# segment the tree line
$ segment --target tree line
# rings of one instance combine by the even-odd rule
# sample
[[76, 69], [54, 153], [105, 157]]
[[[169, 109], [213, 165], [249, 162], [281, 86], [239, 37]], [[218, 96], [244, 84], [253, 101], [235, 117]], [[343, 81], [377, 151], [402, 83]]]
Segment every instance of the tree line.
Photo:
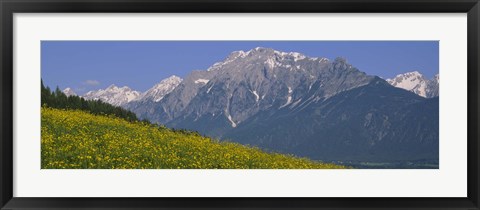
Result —
[[98, 100], [86, 100], [82, 97], [71, 95], [73, 96], [67, 96], [57, 87], [53, 92], [49, 87], [44, 85], [42, 79], [41, 84], [41, 104], [48, 107], [60, 109], [76, 109], [86, 111], [92, 114], [101, 115], [113, 115], [131, 122], [138, 121], [138, 119], [134, 113], [120, 107], [114, 106], [105, 102]]

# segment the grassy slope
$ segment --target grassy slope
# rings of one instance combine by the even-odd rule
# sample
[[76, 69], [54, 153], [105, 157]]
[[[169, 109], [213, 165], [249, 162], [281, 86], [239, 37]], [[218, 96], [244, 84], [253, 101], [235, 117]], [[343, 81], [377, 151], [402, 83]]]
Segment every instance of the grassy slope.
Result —
[[211, 139], [193, 134], [186, 134], [141, 123], [131, 123], [119, 118], [104, 116], [97, 116], [81, 111], [69, 111], [47, 108], [42, 108], [41, 141], [42, 168], [98, 168], [102, 169], [113, 168], [126, 168], [130, 169], [151, 168], [185, 168], [189, 169], [198, 168], [206, 169], [211, 168], [241, 169], [248, 168], [273, 168], [277, 169], [290, 168], [345, 168], [342, 166], [322, 163], [280, 154], [267, 153], [255, 148], [249, 147], [234, 143], [218, 142]]

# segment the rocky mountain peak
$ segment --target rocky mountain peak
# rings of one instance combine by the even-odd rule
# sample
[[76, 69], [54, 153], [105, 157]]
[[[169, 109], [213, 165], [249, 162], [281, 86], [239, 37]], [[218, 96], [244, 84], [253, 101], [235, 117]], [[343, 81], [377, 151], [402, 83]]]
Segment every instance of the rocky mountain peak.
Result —
[[429, 98], [438, 96], [439, 76], [438, 74], [434, 76], [431, 80], [425, 78], [423, 74], [418, 71], [411, 71], [413, 72], [408, 72], [401, 74], [399, 74], [393, 78], [385, 80], [393, 86], [407, 90], [413, 92], [418, 95]]
[[352, 66], [348, 64], [346, 59], [341, 57], [337, 57], [332, 63], [332, 65], [333, 65], [335, 69], [339, 70], [343, 70], [347, 69], [351, 67]]
[[66, 96], [71, 96], [74, 95], [72, 96], [78, 95], [73, 91], [74, 90], [69, 87], [68, 87], [64, 89], [63, 92]]
[[106, 90], [117, 90], [120, 88], [118, 87], [114, 84], [112, 84], [105, 89]]
[[239, 58], [243, 58], [248, 55], [248, 53], [241, 50], [239, 51], [235, 51], [230, 54], [227, 58], [226, 60], [233, 60]]
[[[229, 54], [226, 59], [223, 60], [212, 65], [207, 71], [218, 70], [223, 68], [227, 65], [250, 63], [257, 62], [265, 62], [272, 67], [276, 65], [288, 65], [288, 63], [296, 62], [303, 59], [310, 58], [303, 54], [296, 52], [284, 52], [275, 50], [271, 48], [257, 47], [246, 52], [244, 51], [235, 51]], [[325, 58], [311, 58], [309, 59], [323, 61], [329, 61]]]
[[160, 81], [161, 82], [156, 85], [158, 85], [168, 83], [180, 83], [182, 80], [183, 79], [175, 75], [173, 75], [169, 77]]
[[163, 99], [163, 97], [175, 89], [183, 80], [179, 77], [175, 75], [174, 75], [162, 80], [144, 93], [145, 94], [142, 94], [138, 100], [151, 100], [155, 102], [157, 102]]

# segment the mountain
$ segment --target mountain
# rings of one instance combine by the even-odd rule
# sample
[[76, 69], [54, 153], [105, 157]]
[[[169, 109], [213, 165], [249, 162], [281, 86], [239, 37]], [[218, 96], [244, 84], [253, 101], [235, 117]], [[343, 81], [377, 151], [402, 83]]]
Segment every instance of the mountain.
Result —
[[[350, 64], [343, 58], [330, 59], [310, 57], [297, 52], [282, 52], [267, 48], [258, 47], [249, 51], [234, 51], [222, 61], [214, 64], [206, 70], [193, 71], [172, 91], [157, 102], [142, 102], [134, 101], [126, 105], [141, 118], [146, 118], [153, 122], [165, 124], [169, 127], [195, 130], [205, 135], [224, 140], [254, 145], [266, 150], [278, 151], [320, 160], [339, 161], [371, 161], [375, 162], [394, 161], [438, 160], [438, 98], [427, 99], [410, 92], [393, 86], [378, 77], [365, 74]], [[426, 97], [429, 93], [426, 89], [422, 89]]]
[[90, 91], [83, 95], [82, 97], [88, 100], [100, 100], [113, 105], [118, 106], [122, 106], [132, 101], [138, 99], [141, 94], [140, 92], [136, 91], [133, 90], [126, 86], [122, 87], [118, 87], [112, 84], [108, 88], [104, 89], [100, 89], [95, 91]]
[[439, 74], [435, 75], [431, 80], [426, 79], [421, 73], [417, 71], [412, 71], [414, 72], [409, 72], [398, 75], [391, 79], [385, 80], [390, 84], [396, 87], [404, 89], [412, 92], [423, 97], [430, 98], [434, 97], [439, 96]]
[[[366, 84], [374, 77], [367, 75], [348, 64], [345, 59], [339, 58], [332, 62], [325, 58], [311, 58], [299, 53], [289, 53], [281, 52], [271, 49], [258, 47], [247, 52], [239, 51], [231, 53], [224, 61], [216, 63], [206, 71], [193, 71], [169, 94], [164, 97], [159, 103], [151, 104], [155, 107], [148, 107], [152, 112], [147, 113], [137, 110], [132, 110], [142, 117], [146, 117], [155, 122], [165, 123], [176, 126], [181, 124], [187, 118], [196, 121], [202, 118], [218, 118], [218, 120], [227, 122], [231, 128], [259, 112], [274, 107], [279, 108], [289, 108], [311, 101], [317, 101], [343, 91]], [[303, 98], [308, 93], [311, 98]]]
[[248, 122], [226, 132], [222, 138], [273, 150], [321, 160], [340, 161], [361, 161], [384, 162], [430, 160], [438, 159], [438, 112], [438, 98], [426, 99], [404, 90], [392, 87], [380, 78], [376, 78], [367, 85], [343, 92], [323, 101], [314, 102], [300, 109], [284, 110], [273, 113], [261, 113], [253, 118]]
[[76, 96], [77, 94], [70, 88], [68, 87], [64, 89], [63, 92], [66, 96]]
[[156, 102], [159, 102], [166, 95], [175, 89], [182, 81], [180, 77], [173, 75], [163, 80], [145, 92], [140, 96], [138, 100], [148, 100]]

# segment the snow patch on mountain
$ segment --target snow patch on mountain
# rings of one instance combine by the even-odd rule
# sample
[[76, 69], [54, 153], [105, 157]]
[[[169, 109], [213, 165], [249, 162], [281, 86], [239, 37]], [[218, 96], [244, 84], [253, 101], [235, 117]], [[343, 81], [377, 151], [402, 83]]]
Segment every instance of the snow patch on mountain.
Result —
[[254, 94], [256, 98], [256, 102], [258, 102], [260, 97], [259, 96], [257, 92], [256, 91], [251, 91], [253, 95]]
[[297, 61], [305, 59], [307, 57], [304, 55], [296, 52], [292, 52], [288, 54], [293, 57], [295, 62], [297, 62]]
[[270, 67], [268, 68], [273, 69], [276, 65], [276, 63], [273, 58], [268, 58], [266, 62], [265, 63]]
[[206, 79], [197, 79], [195, 82], [195, 84], [204, 83], [202, 84], [206, 84], [210, 81]]
[[228, 115], [227, 117], [230, 122], [231, 122], [231, 126], [234, 127], [238, 126], [237, 125], [232, 119], [231, 115]]
[[291, 93], [293, 92], [291, 87], [288, 87], [288, 91], [287, 102], [281, 106], [279, 107], [282, 108], [289, 105], [290, 103], [291, 105], [292, 99]]
[[69, 87], [68, 87], [64, 89], [63, 92], [66, 96], [74, 96], [78, 95], [73, 91], [74, 90]]
[[207, 89], [207, 93], [211, 93], [210, 92], [214, 85], [213, 85]]

